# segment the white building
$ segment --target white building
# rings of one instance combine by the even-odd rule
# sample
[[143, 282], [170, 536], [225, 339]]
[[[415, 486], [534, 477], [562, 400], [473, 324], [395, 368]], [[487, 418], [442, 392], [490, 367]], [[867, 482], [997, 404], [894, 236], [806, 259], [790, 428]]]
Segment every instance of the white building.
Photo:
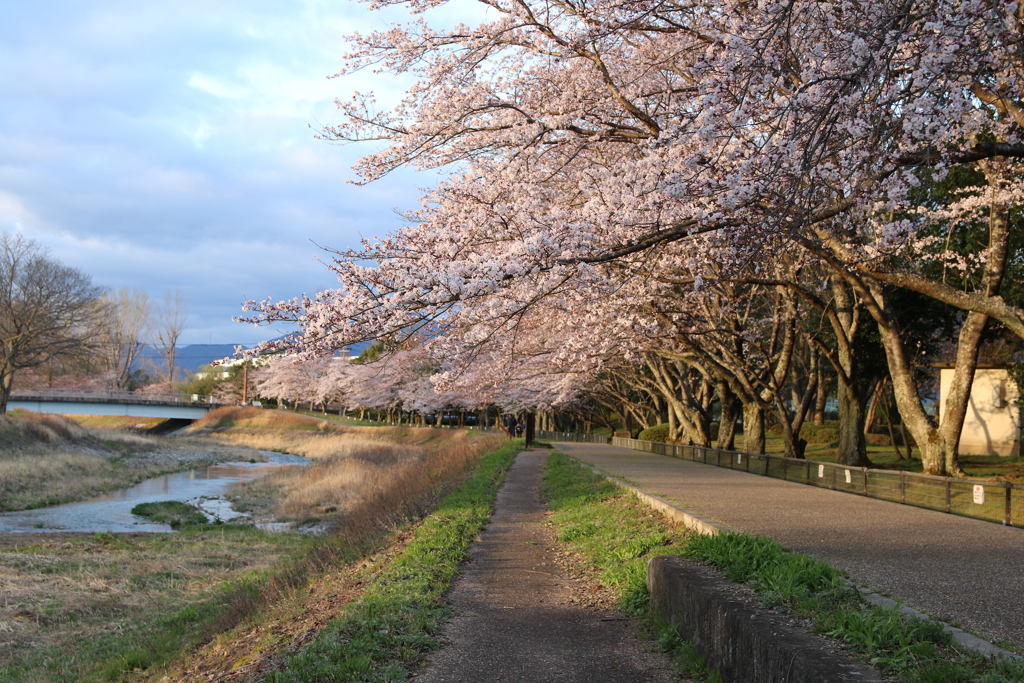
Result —
[[[976, 370], [964, 425], [961, 434], [959, 453], [965, 455], [995, 455], [1015, 457], [1020, 455], [1021, 439], [1021, 422], [1018, 401], [1020, 397], [1017, 387], [1005, 369], [991, 368], [980, 368]], [[940, 376], [940, 423], [943, 418], [945, 403], [954, 373], [953, 368], [942, 368]]]

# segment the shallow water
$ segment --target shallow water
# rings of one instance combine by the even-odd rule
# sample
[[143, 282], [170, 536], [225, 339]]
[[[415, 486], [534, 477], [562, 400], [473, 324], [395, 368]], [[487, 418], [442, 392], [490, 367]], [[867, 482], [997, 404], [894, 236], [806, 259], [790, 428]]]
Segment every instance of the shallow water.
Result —
[[307, 465], [311, 461], [299, 456], [263, 451], [269, 462], [261, 463], [231, 462], [154, 478], [131, 487], [78, 502], [26, 511], [0, 513], [0, 533], [51, 532], [171, 532], [169, 525], [152, 522], [132, 514], [131, 510], [136, 504], [171, 500], [184, 501], [201, 497], [217, 497], [223, 495], [232, 484], [256, 479], [283, 468]]

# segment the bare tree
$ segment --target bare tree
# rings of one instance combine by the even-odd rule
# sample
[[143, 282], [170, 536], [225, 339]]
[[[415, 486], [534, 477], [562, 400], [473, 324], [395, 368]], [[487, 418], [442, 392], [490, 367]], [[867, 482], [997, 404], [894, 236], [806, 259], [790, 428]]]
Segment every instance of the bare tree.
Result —
[[144, 345], [151, 323], [151, 309], [148, 295], [142, 291], [123, 288], [115, 292], [106, 292], [98, 303], [99, 323], [102, 341], [102, 350], [106, 357], [108, 368], [113, 372], [114, 382], [118, 389], [129, 389], [135, 367], [135, 363]]
[[69, 355], [84, 348], [94, 333], [91, 323], [95, 304], [101, 290], [92, 285], [91, 277], [76, 269], [68, 267], [51, 258], [40, 245], [17, 234], [0, 233], [0, 414], [5, 414], [16, 371], [38, 366], [52, 359]]
[[176, 363], [176, 350], [178, 341], [187, 321], [187, 299], [184, 293], [179, 289], [165, 291], [163, 308], [158, 309], [154, 323], [153, 344], [164, 359], [166, 367], [166, 381], [169, 387], [173, 382]]

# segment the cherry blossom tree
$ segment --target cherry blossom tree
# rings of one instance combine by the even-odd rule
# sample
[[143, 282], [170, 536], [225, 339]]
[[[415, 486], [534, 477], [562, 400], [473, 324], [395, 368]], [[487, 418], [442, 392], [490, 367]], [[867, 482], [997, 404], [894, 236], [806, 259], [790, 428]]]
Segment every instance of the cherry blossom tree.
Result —
[[[575, 328], [608, 327], [609, 317], [666, 290], [660, 281], [686, 271], [699, 292], [708, 273], [724, 279], [759, 269], [766, 256], [801, 248], [847, 287], [881, 331], [900, 410], [921, 446], [927, 472], [956, 472], [956, 421], [967, 401], [980, 333], [991, 318], [1024, 338], [1024, 308], [999, 296], [1009, 230], [1003, 217], [1019, 203], [1022, 112], [1021, 11], [1017, 4], [982, 0], [873, 0], [861, 3], [685, 3], [624, 0], [582, 5], [554, 0], [488, 0], [489, 18], [477, 26], [438, 30], [422, 19], [361, 37], [342, 74], [364, 67], [417, 76], [418, 82], [394, 111], [378, 110], [371, 94], [340, 103], [346, 122], [322, 132], [331, 141], [384, 141], [384, 147], [358, 164], [360, 180], [367, 183], [401, 166], [447, 169], [449, 176], [426, 195], [407, 225], [357, 248], [332, 251], [339, 287], [288, 302], [248, 302], [252, 322], [298, 321], [302, 334], [274, 345], [316, 356], [361, 339], [414, 339], [426, 330], [443, 343], [473, 349], [501, 342], [514, 351], [517, 328], [533, 309], [561, 315]], [[915, 390], [900, 332], [888, 313], [884, 286], [906, 287], [966, 311], [948, 425], [931, 432]], [[992, 217], [978, 285], [965, 291], [921, 272], [920, 260], [950, 258], [937, 250], [927, 226], [981, 210], [981, 196]], [[960, 166], [985, 164], [986, 182], [956, 206], [923, 206], [914, 190]], [[758, 391], [737, 394], [752, 406], [778, 402], [788, 370], [784, 361]], [[630, 349], [647, 346], [658, 319], [637, 314]], [[561, 358], [600, 356], [572, 337]], [[377, 2], [425, 12], [437, 1]], [[846, 337], [856, 332], [854, 319], [832, 316]], [[473, 352], [465, 352], [456, 373], [466, 371]]]

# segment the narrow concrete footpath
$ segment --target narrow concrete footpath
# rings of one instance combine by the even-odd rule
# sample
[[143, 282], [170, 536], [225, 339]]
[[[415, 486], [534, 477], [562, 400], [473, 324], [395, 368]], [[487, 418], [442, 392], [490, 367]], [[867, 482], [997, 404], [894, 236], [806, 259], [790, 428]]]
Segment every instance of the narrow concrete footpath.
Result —
[[519, 454], [497, 499], [493, 520], [470, 550], [471, 560], [449, 596], [456, 615], [445, 630], [442, 648], [431, 656], [429, 666], [414, 679], [419, 683], [502, 681], [628, 682], [676, 680], [666, 659], [648, 642], [633, 637], [634, 622], [615, 610], [586, 605], [585, 588], [570, 578], [555, 560], [557, 549], [553, 531], [545, 523], [545, 508], [540, 499], [541, 472], [549, 452], [534, 450]]
[[1006, 641], [1024, 648], [1024, 530], [1000, 525], [677, 459], [606, 445], [559, 443], [555, 448], [579, 460], [692, 511], [740, 531], [771, 537], [792, 550], [813, 555], [847, 572], [854, 581], [955, 625], [975, 631], [988, 639]]

